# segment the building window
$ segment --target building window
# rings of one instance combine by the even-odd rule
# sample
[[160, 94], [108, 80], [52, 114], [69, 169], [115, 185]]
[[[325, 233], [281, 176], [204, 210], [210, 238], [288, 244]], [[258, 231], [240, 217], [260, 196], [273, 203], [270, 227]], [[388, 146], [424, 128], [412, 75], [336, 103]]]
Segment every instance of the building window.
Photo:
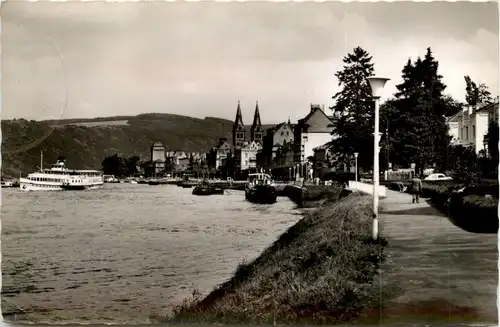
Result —
[[475, 138], [476, 134], [476, 129], [474, 124], [473, 126], [473, 138]]
[[469, 137], [467, 136], [469, 136], [468, 132], [468, 128], [467, 126], [465, 132], [466, 136], [465, 134], [466, 137], [464, 138], [468, 139]]

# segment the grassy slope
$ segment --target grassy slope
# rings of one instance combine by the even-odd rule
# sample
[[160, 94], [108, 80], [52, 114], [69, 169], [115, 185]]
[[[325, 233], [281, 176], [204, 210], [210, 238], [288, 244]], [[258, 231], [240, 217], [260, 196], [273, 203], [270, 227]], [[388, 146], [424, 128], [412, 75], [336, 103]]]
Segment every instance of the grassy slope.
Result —
[[[219, 137], [231, 138], [232, 122], [225, 119], [210, 117], [202, 119], [170, 114], [144, 114], [133, 117], [115, 117], [91, 119], [77, 119], [58, 121], [42, 121], [10, 120], [2, 121], [2, 172], [5, 177], [19, 177], [19, 170], [25, 175], [33, 170], [40, 162], [40, 150], [44, 150], [44, 165], [53, 164], [59, 155], [66, 156], [68, 166], [78, 169], [100, 169], [102, 160], [107, 156], [116, 153], [128, 156], [137, 155], [146, 160], [150, 155], [150, 147], [153, 142], [160, 141], [170, 150], [196, 152], [201, 151], [206, 152], [216, 143]], [[128, 118], [129, 126], [99, 126], [89, 127], [64, 124], [101, 121], [123, 120]]]
[[253, 262], [240, 265], [232, 278], [202, 300], [197, 294], [175, 309], [175, 315], [170, 322], [233, 323], [335, 323], [359, 318], [362, 313], [379, 305], [379, 289], [373, 281], [382, 255], [382, 245], [374, 244], [370, 241], [371, 215], [370, 197], [353, 194], [335, 203], [325, 202], [316, 210], [308, 214], [279, 238], [275, 243]]

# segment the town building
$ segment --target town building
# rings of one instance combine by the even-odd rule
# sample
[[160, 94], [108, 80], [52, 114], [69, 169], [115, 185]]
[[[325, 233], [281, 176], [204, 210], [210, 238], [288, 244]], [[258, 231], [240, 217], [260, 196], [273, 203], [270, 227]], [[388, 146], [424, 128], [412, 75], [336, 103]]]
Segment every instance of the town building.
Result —
[[301, 118], [294, 127], [295, 160], [295, 162], [299, 167], [299, 172], [300, 176], [305, 176], [312, 168], [308, 166], [309, 158], [314, 158], [314, 149], [331, 141], [332, 137], [333, 127], [334, 127], [332, 117], [329, 117], [324, 111], [324, 106], [311, 104], [310, 111], [302, 120]]
[[230, 159], [234, 151], [233, 147], [226, 138], [219, 138], [219, 142], [216, 146], [212, 147], [210, 151], [207, 155], [207, 161], [209, 170], [214, 172], [220, 169], [226, 165], [228, 159]]
[[233, 139], [233, 146], [236, 148], [241, 148], [244, 144], [246, 140], [246, 133], [241, 111], [240, 102], [238, 101], [236, 116], [235, 121], [233, 125], [232, 135]]
[[254, 140], [249, 143], [245, 143], [245, 145], [239, 149], [236, 149], [235, 154], [237, 159], [236, 166], [239, 170], [244, 171], [251, 169], [255, 170], [255, 169], [259, 168], [258, 159], [258, 155], [262, 150], [262, 144], [259, 142]]
[[262, 167], [262, 153], [264, 137], [264, 129], [261, 120], [258, 101], [256, 104], [253, 120], [249, 133], [245, 127], [243, 120], [240, 101], [238, 101], [235, 120], [233, 125], [232, 134], [232, 145], [224, 138], [219, 139], [219, 143], [211, 149], [207, 155], [208, 166], [214, 171], [220, 171], [226, 167], [227, 163], [231, 163], [231, 169], [235, 173], [241, 174], [241, 172], [248, 173], [249, 170], [255, 170]]
[[[294, 141], [293, 125], [290, 123], [290, 119], [288, 119], [288, 122], [284, 122], [277, 125], [266, 130], [266, 133], [264, 138], [263, 147], [264, 162], [266, 167], [274, 168], [278, 165], [276, 161], [278, 157], [278, 153], [280, 148], [287, 144], [291, 144], [293, 145]], [[287, 146], [293, 150], [293, 146]], [[290, 165], [293, 166], [293, 163]]]
[[152, 146], [151, 147], [151, 164], [153, 165], [153, 169], [154, 173], [160, 173], [164, 171], [165, 170], [166, 154], [165, 148], [161, 142], [154, 142]]
[[248, 142], [241, 112], [240, 102], [238, 102], [236, 117], [233, 127], [233, 139], [234, 157], [235, 169], [238, 171], [247, 171], [250, 169], [256, 170], [260, 166], [258, 161], [259, 155], [262, 151], [263, 147], [263, 140], [264, 132], [261, 121], [258, 102], [256, 104], [253, 122], [250, 131], [250, 142]]
[[493, 103], [483, 104], [476, 106], [466, 106], [460, 111], [446, 120], [449, 130], [450, 137], [452, 135], [451, 145], [461, 145], [467, 147], [472, 147], [477, 154], [482, 150], [486, 150], [487, 143], [485, 137], [488, 132], [489, 123], [493, 122], [498, 124], [498, 112], [499, 102], [497, 97]]

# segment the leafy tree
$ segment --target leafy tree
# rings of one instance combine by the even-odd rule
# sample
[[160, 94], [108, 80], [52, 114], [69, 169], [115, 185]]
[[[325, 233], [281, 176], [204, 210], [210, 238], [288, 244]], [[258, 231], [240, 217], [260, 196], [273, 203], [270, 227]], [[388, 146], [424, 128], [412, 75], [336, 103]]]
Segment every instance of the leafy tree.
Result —
[[444, 103], [447, 109], [445, 113], [445, 117], [450, 117], [461, 111], [464, 105], [464, 104], [454, 99], [449, 95], [445, 95], [443, 98]]
[[195, 162], [193, 157], [192, 154], [191, 154], [189, 158], [189, 161], [187, 169], [189, 172], [193, 172], [195, 168]]
[[173, 161], [173, 158], [169, 157], [166, 158], [165, 167], [165, 171], [169, 173], [173, 172], [175, 165]]
[[372, 58], [369, 53], [360, 47], [356, 47], [352, 53], [346, 55], [343, 60], [344, 65], [342, 70], [338, 71], [335, 75], [338, 79], [338, 84], [342, 89], [332, 97], [335, 102], [334, 106], [330, 108], [334, 111], [334, 128], [333, 133], [334, 137], [331, 143], [332, 151], [338, 154], [340, 161], [345, 161], [352, 157], [354, 152], [359, 152], [358, 163], [359, 167], [368, 169], [373, 164], [372, 160], [373, 156], [373, 129], [374, 103], [370, 87], [367, 78], [373, 75], [374, 69]]
[[485, 103], [492, 103], [491, 93], [489, 91], [487, 86], [483, 83], [478, 85], [474, 82], [473, 82], [469, 76], [464, 76], [466, 84], [466, 100], [467, 104], [474, 106], [478, 104]]
[[444, 159], [447, 148], [451, 138], [448, 134], [448, 127], [445, 120], [445, 116], [450, 110], [451, 99], [443, 94], [446, 87], [441, 81], [442, 76], [438, 74], [438, 64], [429, 47], [424, 59], [418, 58], [414, 63], [409, 59], [402, 71], [403, 82], [397, 88], [396, 98], [390, 102], [390, 123], [392, 127], [391, 140], [391, 147], [394, 152], [393, 158], [399, 165], [408, 166], [412, 163], [416, 163], [416, 172], [421, 175], [425, 167], [440, 162]]
[[499, 151], [498, 147], [499, 139], [499, 128], [498, 124], [494, 121], [490, 121], [488, 128], [488, 131], [486, 136], [487, 138], [488, 152], [489, 156], [492, 160], [494, 162], [498, 164], [499, 160]]
[[126, 159], [125, 164], [128, 176], [129, 175], [138, 173], [137, 166], [140, 160], [141, 159], [137, 156], [131, 156], [130, 158]]
[[481, 177], [481, 171], [478, 158], [473, 148], [467, 147], [467, 148], [459, 145], [451, 147], [450, 162], [449, 160], [451, 170], [453, 170], [456, 176], [460, 181], [464, 182], [468, 185], [475, 185], [479, 184]]
[[117, 177], [121, 177], [124, 173], [126, 170], [126, 165], [125, 160], [116, 154], [114, 154], [114, 155], [106, 157], [102, 162], [102, 167], [104, 174], [111, 175], [113, 175]]

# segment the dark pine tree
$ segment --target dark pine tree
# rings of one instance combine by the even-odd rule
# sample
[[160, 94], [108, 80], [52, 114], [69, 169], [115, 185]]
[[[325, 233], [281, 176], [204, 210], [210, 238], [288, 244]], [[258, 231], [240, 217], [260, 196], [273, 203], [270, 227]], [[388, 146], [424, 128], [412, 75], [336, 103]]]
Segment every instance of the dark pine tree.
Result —
[[359, 152], [358, 162], [358, 166], [369, 170], [373, 162], [373, 128], [374, 106], [370, 87], [367, 78], [373, 75], [374, 67], [370, 54], [359, 46], [343, 59], [344, 66], [342, 70], [338, 71], [335, 75], [338, 79], [338, 84], [342, 89], [332, 97], [336, 104], [331, 108], [334, 112], [334, 128], [333, 132], [334, 138], [331, 143], [332, 150], [339, 155], [339, 159], [344, 162], [349, 162], [355, 152]]
[[435, 163], [440, 163], [445, 156], [447, 147], [451, 139], [445, 119], [445, 115], [450, 109], [450, 101], [443, 93], [446, 87], [441, 81], [442, 76], [438, 74], [438, 64], [429, 47], [423, 60], [419, 58], [413, 63], [409, 61], [402, 70], [403, 82], [397, 86], [398, 92], [393, 103], [396, 120], [393, 124], [395, 130], [392, 136], [392, 147], [400, 164], [407, 166], [411, 163], [416, 163], [416, 172], [422, 174], [424, 168]]

